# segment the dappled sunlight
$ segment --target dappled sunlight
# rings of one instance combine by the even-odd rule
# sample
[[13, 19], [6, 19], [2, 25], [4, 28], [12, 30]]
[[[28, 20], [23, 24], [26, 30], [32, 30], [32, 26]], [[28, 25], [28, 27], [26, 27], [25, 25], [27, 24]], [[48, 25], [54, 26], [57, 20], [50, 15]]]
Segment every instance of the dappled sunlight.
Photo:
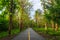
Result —
[[60, 40], [60, 0], [0, 0], [0, 40]]

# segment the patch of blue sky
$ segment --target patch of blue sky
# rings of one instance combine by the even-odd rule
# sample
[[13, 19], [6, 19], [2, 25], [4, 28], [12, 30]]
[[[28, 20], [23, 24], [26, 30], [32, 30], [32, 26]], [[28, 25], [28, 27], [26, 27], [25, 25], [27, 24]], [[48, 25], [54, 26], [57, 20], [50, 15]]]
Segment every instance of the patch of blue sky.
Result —
[[43, 10], [40, 0], [29, 0], [29, 2], [31, 2], [33, 6], [32, 9], [33, 7], [33, 11], [31, 11], [31, 15], [30, 15], [33, 20], [34, 16], [33, 18], [34, 15], [36, 10], [39, 9], [43, 11]]
[[5, 12], [6, 7], [4, 7], [0, 12], [0, 15], [4, 10]]

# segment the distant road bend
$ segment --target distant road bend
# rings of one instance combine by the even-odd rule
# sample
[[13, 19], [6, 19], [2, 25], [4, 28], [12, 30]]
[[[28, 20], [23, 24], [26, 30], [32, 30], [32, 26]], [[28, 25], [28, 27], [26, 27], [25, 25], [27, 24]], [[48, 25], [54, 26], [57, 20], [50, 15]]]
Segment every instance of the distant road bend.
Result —
[[22, 32], [18, 35], [11, 40], [45, 40], [45, 38], [44, 38], [35, 32], [32, 28], [29, 28], [27, 29], [23, 32]]

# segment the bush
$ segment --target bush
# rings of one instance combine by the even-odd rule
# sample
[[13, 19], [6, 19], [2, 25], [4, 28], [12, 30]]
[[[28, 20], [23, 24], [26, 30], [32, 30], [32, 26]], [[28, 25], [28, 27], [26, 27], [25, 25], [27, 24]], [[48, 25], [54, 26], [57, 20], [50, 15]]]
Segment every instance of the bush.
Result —
[[0, 31], [7, 31], [8, 29], [8, 20], [5, 20], [1, 19], [0, 22]]

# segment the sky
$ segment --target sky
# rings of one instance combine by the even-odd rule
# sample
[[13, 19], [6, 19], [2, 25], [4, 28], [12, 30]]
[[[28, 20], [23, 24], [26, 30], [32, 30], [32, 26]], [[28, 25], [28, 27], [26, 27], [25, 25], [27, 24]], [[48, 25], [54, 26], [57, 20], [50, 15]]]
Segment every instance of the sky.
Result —
[[31, 11], [31, 15], [30, 15], [32, 18], [32, 20], [35, 13], [36, 10], [39, 9], [43, 11], [43, 8], [42, 8], [40, 0], [29, 0], [29, 3], [30, 1], [33, 5], [33, 10]]
[[5, 12], [5, 8], [6, 8], [5, 6], [2, 10], [1, 12], [0, 10], [0, 15], [4, 10]]

